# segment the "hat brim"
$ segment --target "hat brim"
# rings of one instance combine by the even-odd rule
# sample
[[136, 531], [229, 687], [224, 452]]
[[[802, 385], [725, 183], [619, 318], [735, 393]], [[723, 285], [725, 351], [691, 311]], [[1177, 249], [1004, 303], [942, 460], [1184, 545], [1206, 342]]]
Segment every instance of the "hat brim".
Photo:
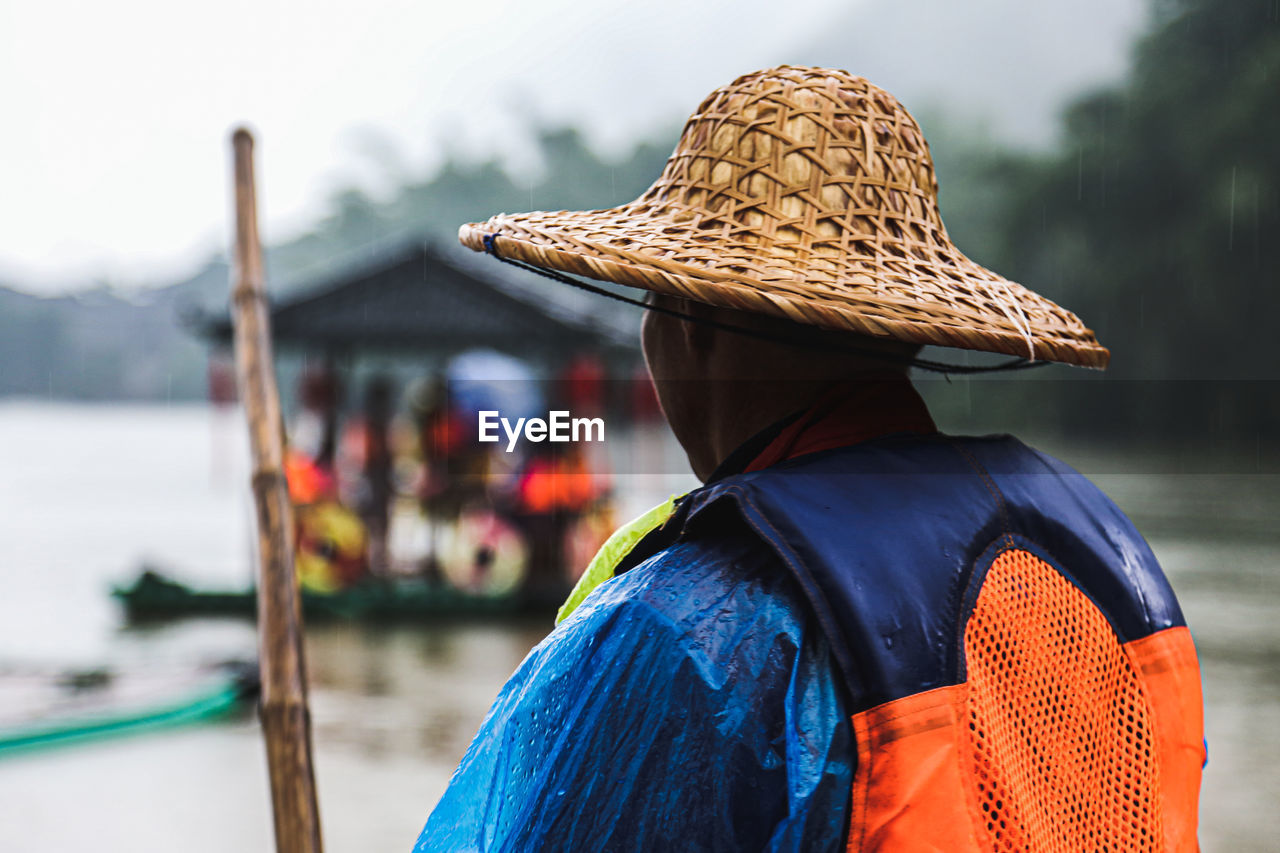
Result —
[[[864, 236], [846, 232], [837, 251], [807, 252], [783, 235], [699, 228], [699, 211], [669, 207], [662, 216], [639, 204], [604, 210], [504, 214], [460, 227], [459, 240], [474, 251], [485, 251], [487, 235], [501, 256], [546, 268], [726, 307], [783, 317], [806, 325], [916, 343], [992, 352], [1100, 369], [1107, 367], [1109, 353], [1075, 315], [1036, 293], [971, 261], [948, 242], [940, 246], [902, 233], [897, 241], [882, 231]], [[796, 223], [796, 227], [821, 227], [820, 223]]]

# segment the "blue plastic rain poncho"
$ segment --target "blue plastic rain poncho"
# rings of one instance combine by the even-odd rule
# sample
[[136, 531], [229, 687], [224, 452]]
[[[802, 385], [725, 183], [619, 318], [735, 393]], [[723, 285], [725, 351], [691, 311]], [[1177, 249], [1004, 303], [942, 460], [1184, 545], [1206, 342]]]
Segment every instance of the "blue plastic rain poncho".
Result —
[[531, 653], [502, 690], [418, 840], [416, 851], [506, 850], [593, 851], [618, 850], [838, 850], [844, 845], [852, 771], [850, 726], [829, 647], [816, 627], [806, 625], [799, 590], [771, 553], [745, 532], [728, 527], [714, 535], [676, 543], [629, 571], [601, 585]]

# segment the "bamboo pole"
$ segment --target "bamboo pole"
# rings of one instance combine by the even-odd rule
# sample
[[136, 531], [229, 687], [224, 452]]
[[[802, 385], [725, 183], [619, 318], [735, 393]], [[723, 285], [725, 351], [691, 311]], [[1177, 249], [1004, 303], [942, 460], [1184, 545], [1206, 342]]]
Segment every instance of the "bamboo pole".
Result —
[[235, 183], [235, 262], [232, 291], [235, 357], [239, 387], [248, 420], [253, 463], [252, 486], [256, 503], [259, 555], [258, 608], [261, 684], [260, 717], [266, 742], [277, 853], [318, 853], [322, 850], [317, 798], [314, 781], [299, 598], [294, 568], [292, 508], [284, 475], [284, 429], [274, 370], [269, 319], [257, 222], [253, 166], [253, 137], [242, 127], [232, 134]]

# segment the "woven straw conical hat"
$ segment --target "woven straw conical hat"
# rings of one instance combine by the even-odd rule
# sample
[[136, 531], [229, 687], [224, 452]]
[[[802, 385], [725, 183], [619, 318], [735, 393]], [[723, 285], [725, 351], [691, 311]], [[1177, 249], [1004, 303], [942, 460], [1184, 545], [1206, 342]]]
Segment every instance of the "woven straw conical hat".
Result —
[[499, 255], [537, 266], [737, 309], [782, 316], [804, 324], [912, 342], [995, 352], [1098, 368], [1105, 367], [1110, 354], [1073, 313], [969, 260], [951, 243], [940, 217], [933, 163], [919, 126], [894, 97], [863, 79], [838, 70], [784, 66], [747, 75], [712, 93], [689, 120], [661, 176], [638, 200], [613, 209], [505, 214], [460, 228], [461, 243], [482, 252], [488, 236]]

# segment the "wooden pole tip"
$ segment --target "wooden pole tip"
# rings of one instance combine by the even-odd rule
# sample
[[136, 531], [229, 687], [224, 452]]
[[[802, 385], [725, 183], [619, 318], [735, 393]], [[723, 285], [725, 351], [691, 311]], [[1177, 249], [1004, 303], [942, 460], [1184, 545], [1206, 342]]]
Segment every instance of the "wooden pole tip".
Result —
[[234, 130], [231, 136], [232, 146], [247, 146], [252, 147], [254, 140], [253, 134], [246, 126], [237, 126]]

